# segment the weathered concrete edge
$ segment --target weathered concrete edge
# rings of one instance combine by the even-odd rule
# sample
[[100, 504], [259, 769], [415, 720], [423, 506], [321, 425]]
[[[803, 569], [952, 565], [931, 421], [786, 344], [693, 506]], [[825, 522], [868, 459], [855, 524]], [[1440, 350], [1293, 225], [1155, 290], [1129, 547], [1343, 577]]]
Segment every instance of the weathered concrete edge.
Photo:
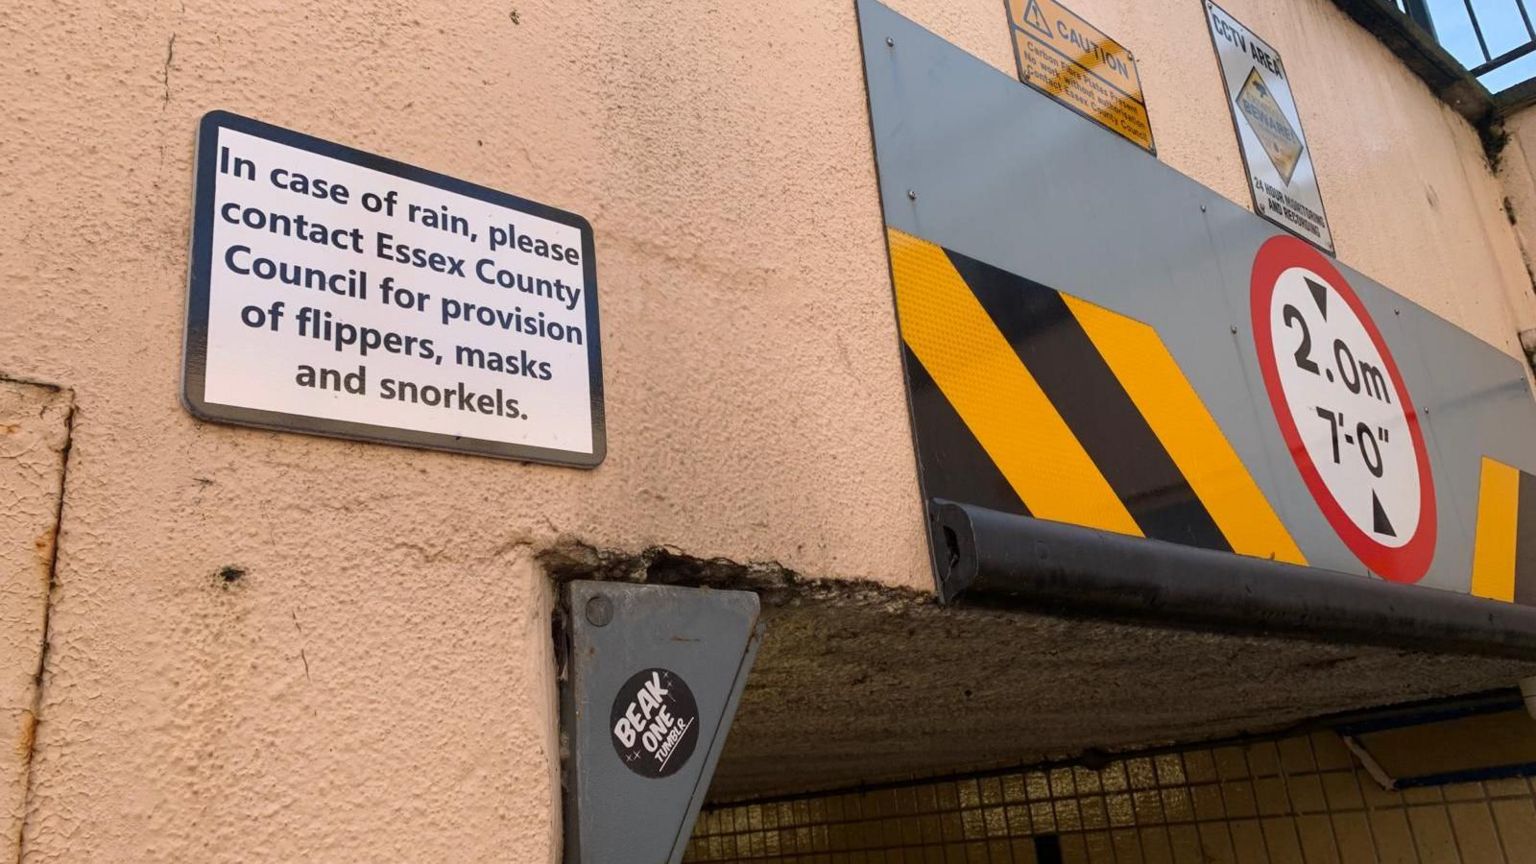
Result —
[[578, 579], [630, 582], [725, 590], [744, 590], [757, 592], [764, 607], [770, 608], [795, 603], [859, 598], [914, 605], [937, 606], [940, 600], [934, 591], [890, 586], [867, 580], [832, 578], [808, 578], [776, 561], [739, 562], [721, 557], [706, 558], [694, 556], [675, 547], [658, 545], [634, 551], [597, 547], [571, 536], [563, 536], [536, 554], [547, 574], [558, 583]]
[[1240, 638], [1257, 638], [1312, 645], [1347, 645], [1433, 655], [1515, 660], [1527, 656], [1526, 652], [1493, 646], [1473, 646], [1452, 642], [1427, 651], [1387, 632], [1374, 639], [1360, 632], [1334, 633], [1264, 618], [1247, 623], [1176, 617], [1164, 619], [1149, 616], [1145, 611], [1127, 611], [1122, 604], [1089, 601], [1080, 603], [1034, 603], [996, 597], [977, 597], [962, 603], [946, 603], [936, 590], [922, 590], [844, 578], [808, 578], [777, 562], [739, 562], [724, 558], [700, 558], [670, 546], [652, 546], [635, 552], [600, 548], [566, 535], [536, 554], [549, 577], [559, 582], [577, 579], [633, 582], [726, 590], [747, 590], [757, 592], [765, 609], [816, 603], [882, 603], [894, 608], [936, 607], [955, 617], [1008, 615], [1041, 616], [1060, 620], [1123, 625], [1156, 631], [1209, 633]]

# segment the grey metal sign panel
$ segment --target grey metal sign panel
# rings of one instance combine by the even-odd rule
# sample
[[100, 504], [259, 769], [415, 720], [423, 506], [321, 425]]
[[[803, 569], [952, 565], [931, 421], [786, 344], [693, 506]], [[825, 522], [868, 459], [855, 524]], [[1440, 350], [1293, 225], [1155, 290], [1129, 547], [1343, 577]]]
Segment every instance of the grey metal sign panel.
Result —
[[600, 582], [572, 582], [566, 588], [567, 655], [562, 687], [567, 861], [577, 864], [681, 861], [762, 636], [756, 593]]
[[1520, 363], [1351, 268], [1323, 254], [875, 1], [858, 0], [871, 118], [925, 495], [1056, 521], [1506, 600], [1534, 574], [1512, 528], [1532, 516], [1500, 483], [1536, 472], [1536, 410]]

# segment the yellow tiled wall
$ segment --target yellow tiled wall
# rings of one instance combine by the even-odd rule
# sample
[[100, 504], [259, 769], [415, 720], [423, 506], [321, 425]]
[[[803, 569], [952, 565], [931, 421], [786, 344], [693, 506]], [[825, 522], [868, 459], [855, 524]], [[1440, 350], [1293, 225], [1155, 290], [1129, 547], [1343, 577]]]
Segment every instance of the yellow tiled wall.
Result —
[[1387, 793], [1364, 772], [1335, 733], [1318, 733], [1281, 740], [1124, 759], [1101, 770], [1058, 768], [920, 784], [901, 788], [705, 810], [699, 819], [685, 862], [782, 864], [952, 864], [1036, 864], [1033, 835], [1057, 833], [1067, 864], [1214, 864], [1305, 864], [1373, 862], [1468, 864], [1536, 862], [1536, 812], [1530, 783], [1521, 778]]

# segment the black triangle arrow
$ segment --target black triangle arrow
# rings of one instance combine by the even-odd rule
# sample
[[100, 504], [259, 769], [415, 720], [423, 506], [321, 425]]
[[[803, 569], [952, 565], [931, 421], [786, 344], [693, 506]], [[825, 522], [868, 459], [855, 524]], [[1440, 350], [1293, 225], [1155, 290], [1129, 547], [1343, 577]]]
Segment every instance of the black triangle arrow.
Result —
[[1381, 535], [1393, 537], [1397, 536], [1374, 490], [1372, 494], [1374, 533]]
[[1312, 295], [1324, 319], [1326, 320], [1327, 314], [1326, 307], [1327, 291], [1327, 287], [1307, 277], [1305, 280]]

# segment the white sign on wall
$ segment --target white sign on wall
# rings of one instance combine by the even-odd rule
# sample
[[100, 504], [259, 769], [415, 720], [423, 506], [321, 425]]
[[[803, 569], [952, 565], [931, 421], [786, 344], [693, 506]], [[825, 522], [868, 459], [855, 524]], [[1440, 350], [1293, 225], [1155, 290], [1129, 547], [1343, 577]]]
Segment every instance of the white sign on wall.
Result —
[[1256, 213], [1332, 254], [1334, 245], [1322, 201], [1311, 152], [1308, 147], [1285, 68], [1278, 52], [1210, 0], [1205, 1], [1207, 19], [1247, 172]]
[[574, 214], [218, 110], [203, 117], [200, 130], [184, 371], [184, 398], [192, 414], [208, 420], [592, 468], [606, 455], [593, 237], [589, 223]]

